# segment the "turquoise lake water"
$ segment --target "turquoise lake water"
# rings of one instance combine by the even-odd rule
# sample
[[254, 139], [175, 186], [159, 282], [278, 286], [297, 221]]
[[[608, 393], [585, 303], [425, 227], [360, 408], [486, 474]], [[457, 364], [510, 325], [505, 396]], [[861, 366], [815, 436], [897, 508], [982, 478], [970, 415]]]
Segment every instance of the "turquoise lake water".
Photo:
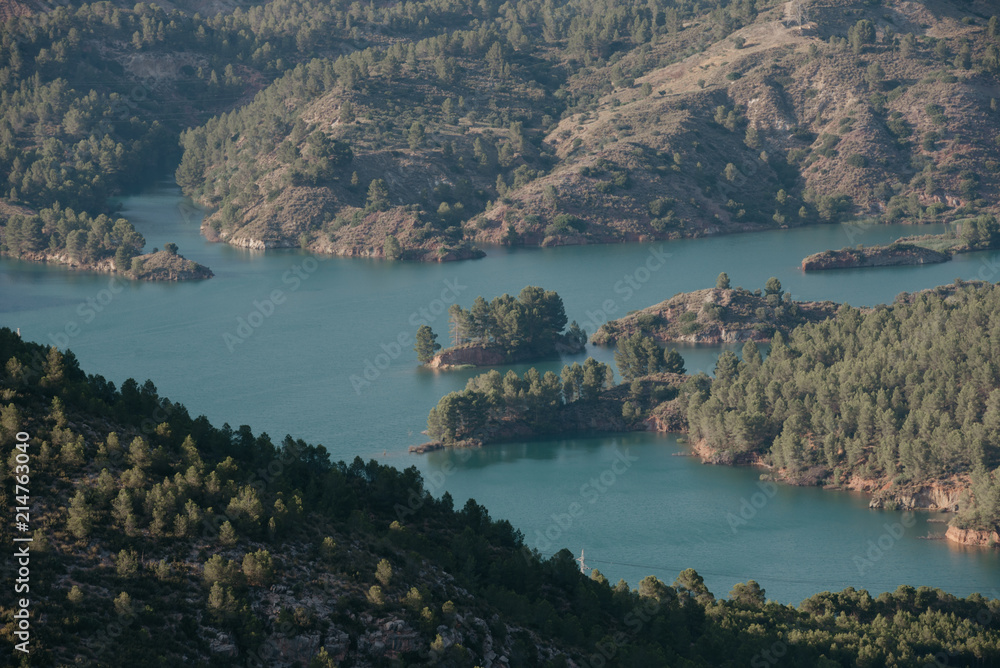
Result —
[[[411, 337], [424, 321], [447, 339], [446, 307], [456, 299], [467, 307], [477, 295], [516, 294], [529, 283], [559, 292], [570, 316], [592, 333], [600, 323], [683, 292], [713, 286], [720, 271], [728, 272], [733, 284], [755, 289], [775, 275], [795, 299], [829, 299], [863, 306], [890, 301], [898, 294], [963, 279], [1000, 280], [1000, 252], [969, 253], [942, 265], [805, 273], [798, 266], [805, 255], [829, 248], [885, 242], [915, 231], [913, 227], [836, 225], [661, 243], [531, 249], [491, 248], [483, 260], [438, 265], [315, 257], [294, 250], [254, 252], [208, 243], [199, 235], [200, 212], [184, 200], [175, 185], [166, 183], [123, 201], [123, 212], [147, 238], [147, 249], [175, 242], [184, 256], [212, 267], [216, 278], [202, 282], [127, 284], [102, 275], [0, 259], [0, 324], [21, 329], [22, 337], [73, 349], [86, 370], [120, 383], [128, 377], [152, 378], [161, 393], [218, 423], [247, 424], [279, 441], [286, 433], [325, 445], [337, 459], [374, 458], [397, 467], [418, 466], [436, 495], [448, 489], [460, 506], [470, 496], [521, 530], [530, 545], [547, 554], [566, 546], [614, 581], [623, 577], [633, 585], [650, 573], [670, 582], [687, 566], [700, 571], [714, 594], [725, 595], [734, 583], [755, 578], [776, 601], [797, 602], [813, 593], [853, 586], [880, 593], [902, 584], [937, 586], [961, 596], [974, 591], [1000, 597], [1000, 559], [993, 551], [959, 548], [938, 539], [946, 529], [939, 516], [868, 510], [865, 496], [810, 488], [760, 486], [758, 470], [703, 466], [669, 435], [633, 434], [498, 445], [479, 450], [409, 455], [407, 447], [424, 441], [427, 412], [444, 393], [462, 388], [473, 371], [435, 372], [418, 368]], [[689, 371], [711, 371], [721, 346], [681, 347]], [[590, 355], [612, 364], [612, 350], [590, 346], [586, 354], [534, 365], [552, 370]], [[939, 232], [942, 226], [922, 226], [918, 232]]]

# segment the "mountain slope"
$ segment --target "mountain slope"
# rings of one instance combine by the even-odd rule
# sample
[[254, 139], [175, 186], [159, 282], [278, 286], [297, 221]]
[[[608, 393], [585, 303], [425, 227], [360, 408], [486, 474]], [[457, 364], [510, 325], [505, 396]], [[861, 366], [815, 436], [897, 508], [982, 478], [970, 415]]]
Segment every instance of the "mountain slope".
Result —
[[[613, 17], [602, 18], [578, 3], [540, 8], [537, 22], [487, 11], [476, 26], [472, 12], [441, 16], [442, 34], [428, 39], [415, 23], [393, 22], [363, 51], [310, 65], [311, 83], [226, 119], [218, 119], [187, 136], [179, 179], [191, 194], [222, 209], [207, 224], [237, 245], [305, 245], [318, 251], [393, 257], [390, 235], [417, 258], [435, 247], [462, 247], [463, 240], [484, 243], [563, 244], [670, 238], [822, 222], [860, 214], [911, 222], [968, 215], [995, 208], [999, 167], [990, 150], [1000, 129], [995, 99], [1000, 96], [1000, 35], [987, 3], [886, 1], [878, 6], [837, 0], [773, 4], [719, 3], [695, 12], [691, 7], [653, 11], [625, 3], [608, 3]], [[333, 167], [319, 164], [310, 143], [341, 142], [352, 154]], [[253, 126], [277, 108], [283, 124], [263, 137]]]

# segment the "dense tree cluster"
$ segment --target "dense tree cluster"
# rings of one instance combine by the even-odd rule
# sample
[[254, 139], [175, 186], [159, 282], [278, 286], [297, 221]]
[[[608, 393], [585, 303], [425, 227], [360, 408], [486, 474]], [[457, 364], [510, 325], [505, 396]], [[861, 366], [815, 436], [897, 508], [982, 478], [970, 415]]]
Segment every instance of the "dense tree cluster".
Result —
[[973, 218], [967, 219], [959, 223], [959, 237], [969, 246], [973, 248], [993, 248], [1000, 244], [1000, 225], [993, 214], [984, 214]]
[[894, 304], [864, 311], [844, 305], [832, 320], [799, 326], [788, 339], [776, 334], [766, 361], [755, 351], [744, 350], [743, 361], [727, 351], [720, 356], [711, 390], [689, 396], [688, 415], [692, 437], [737, 459], [753, 452], [792, 472], [813, 470], [823, 476], [853, 472], [900, 482], [923, 481], [976, 471], [992, 471], [1000, 462], [1000, 378], [992, 360], [1000, 348], [1000, 288], [987, 284], [960, 284], [905, 296]]
[[466, 440], [495, 440], [509, 433], [545, 433], [553, 431], [559, 424], [557, 418], [558, 410], [565, 404], [596, 401], [599, 393], [613, 385], [613, 370], [608, 366], [589, 357], [583, 365], [576, 363], [563, 367], [561, 378], [551, 371], [541, 374], [533, 367], [521, 377], [511, 370], [502, 376], [496, 369], [468, 380], [465, 390], [446, 394], [430, 412], [428, 419], [428, 434], [433, 438], [448, 443]]
[[454, 303], [449, 310], [450, 333], [453, 345], [472, 343], [496, 346], [511, 358], [521, 359], [549, 355], [555, 352], [562, 346], [568, 349], [576, 350], [586, 343], [586, 334], [574, 320], [566, 332], [567, 318], [561, 297], [555, 291], [548, 291], [536, 286], [526, 286], [515, 298], [508, 294], [504, 294], [488, 302], [481, 296], [477, 297], [469, 310]]
[[36, 215], [15, 214], [8, 219], [0, 251], [9, 253], [16, 257], [40, 253], [65, 253], [80, 263], [91, 263], [114, 255], [116, 269], [127, 272], [131, 264], [131, 258], [140, 253], [145, 244], [145, 240], [126, 219], [120, 218], [114, 220], [103, 214], [93, 218], [82, 212], [78, 213], [68, 208], [61, 208], [57, 202], [50, 208], [43, 209]]
[[630, 381], [638, 377], [663, 372], [683, 374], [685, 369], [683, 360], [676, 349], [665, 350], [660, 348], [653, 338], [637, 331], [632, 335], [618, 340], [614, 356], [616, 365], [623, 380]]

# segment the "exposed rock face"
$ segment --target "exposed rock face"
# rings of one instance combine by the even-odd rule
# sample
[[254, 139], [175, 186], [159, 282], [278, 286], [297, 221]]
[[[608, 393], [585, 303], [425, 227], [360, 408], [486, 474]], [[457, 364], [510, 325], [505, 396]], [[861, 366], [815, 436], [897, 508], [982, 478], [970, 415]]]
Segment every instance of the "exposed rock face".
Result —
[[470, 342], [447, 348], [436, 354], [428, 364], [431, 368], [444, 369], [465, 366], [494, 366], [506, 363], [527, 362], [560, 354], [578, 354], [586, 349], [586, 341], [576, 341], [567, 335], [562, 335], [557, 338], [554, 348], [547, 353], [539, 354], [530, 350], [523, 350], [510, 354], [494, 344]]
[[463, 366], [493, 366], [501, 364], [507, 361], [507, 357], [503, 351], [493, 346], [485, 344], [465, 344], [446, 349], [437, 354], [428, 364], [430, 367], [439, 369]]
[[951, 259], [951, 255], [915, 245], [898, 243], [885, 246], [874, 246], [861, 249], [842, 249], [837, 251], [829, 250], [811, 255], [803, 259], [801, 268], [805, 271], [845, 268], [891, 266], [942, 263]]
[[[323, 220], [337, 205], [320, 188], [291, 188], [281, 194], [274, 204], [283, 204], [276, 208], [269, 203], [248, 208], [237, 228], [229, 229], [220, 225], [218, 212], [210, 213], [202, 222], [201, 231], [209, 240], [225, 242], [233, 246], [262, 251], [269, 249], [302, 248], [314, 253], [347, 257], [381, 258], [428, 262], [446, 262], [485, 257], [484, 251], [465, 240], [453, 241], [438, 237], [426, 238], [420, 220], [411, 213], [399, 207], [387, 211], [369, 212], [355, 208], [350, 209], [357, 217], [357, 224], [344, 225], [331, 232], [323, 232]], [[386, 242], [391, 235], [399, 242], [400, 257], [386, 258]]]
[[869, 504], [871, 508], [880, 508], [892, 506], [905, 510], [930, 510], [957, 511], [962, 488], [956, 485], [933, 484], [916, 488], [889, 489], [875, 492]]
[[950, 526], [947, 530], [945, 536], [947, 540], [964, 545], [985, 546], [991, 546], [1000, 545], [1000, 534], [996, 529], [990, 530], [982, 530], [960, 529], [954, 526]]
[[414, 454], [422, 454], [443, 449], [446, 447], [441, 441], [430, 441], [420, 445], [411, 446], [408, 448], [408, 452]]
[[[875, 509], [914, 510], [950, 512], [958, 512], [961, 494], [969, 487], [969, 479], [958, 476], [949, 479], [927, 484], [896, 486], [886, 478], [865, 478], [854, 474], [844, 484], [826, 485], [827, 489], [846, 489], [863, 492], [870, 495], [869, 507]], [[821, 465], [799, 473], [791, 474], [784, 469], [776, 469], [768, 464], [758, 453], [754, 452], [740, 454], [712, 448], [702, 440], [691, 444], [692, 449], [705, 463], [718, 464], [763, 466], [771, 470], [771, 477], [775, 480], [789, 484], [809, 486], [818, 485], [829, 479], [830, 471]], [[988, 532], [969, 531], [968, 541], [982, 540], [968, 544], [987, 544], [989, 540]], [[948, 539], [962, 542], [956, 535], [949, 529]], [[1000, 537], [995, 542], [1000, 543]]]

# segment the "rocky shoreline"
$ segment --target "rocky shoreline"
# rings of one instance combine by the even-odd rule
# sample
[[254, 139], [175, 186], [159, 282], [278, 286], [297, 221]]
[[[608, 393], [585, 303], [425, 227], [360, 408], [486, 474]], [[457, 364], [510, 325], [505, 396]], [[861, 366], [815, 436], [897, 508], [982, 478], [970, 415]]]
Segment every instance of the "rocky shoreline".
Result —
[[19, 256], [6, 256], [31, 262], [60, 265], [70, 269], [100, 273], [115, 274], [131, 280], [161, 281], [203, 280], [214, 277], [214, 273], [207, 267], [187, 259], [182, 256], [164, 251], [156, 252], [132, 257], [132, 268], [128, 271], [119, 271], [115, 265], [113, 258], [104, 258], [95, 262], [86, 263], [73, 258], [65, 253], [52, 253], [36, 252], [26, 253]]
[[[441, 238], [421, 239], [413, 216], [396, 211], [365, 214], [366, 226], [346, 226], [329, 235], [305, 224], [288, 222], [277, 225], [262, 219], [255, 219], [233, 231], [220, 230], [214, 212], [207, 215], [201, 225], [201, 232], [209, 241], [226, 243], [232, 246], [258, 251], [288, 248], [299, 248], [318, 255], [428, 262], [448, 262], [482, 258], [487, 254], [467, 240], [442, 243]], [[390, 236], [398, 240], [397, 254], [391, 258], [387, 253], [387, 242]], [[304, 219], [313, 219], [312, 214]]]
[[[869, 509], [881, 509], [951, 513], [957, 512], [960, 495], [967, 487], [967, 481], [956, 478], [947, 481], [898, 487], [880, 480], [853, 476], [842, 484], [825, 485], [823, 489], [859, 491], [870, 496]], [[568, 433], [592, 432], [603, 433], [646, 431], [666, 433], [684, 433], [683, 418], [675, 399], [658, 405], [646, 419], [628, 424], [622, 419], [609, 420], [606, 412], [586, 409], [567, 412], [562, 418]], [[797, 486], [817, 486], [827, 472], [807, 471], [794, 477], [775, 470], [756, 453], [734, 458], [712, 449], [703, 440], [687, 444], [693, 454], [705, 464], [732, 466], [752, 466], [767, 469], [767, 477], [774, 481]], [[970, 546], [1000, 546], [1000, 533], [996, 530], [961, 529], [950, 525], [944, 537], [947, 541]], [[411, 454], [424, 454], [452, 447], [482, 447], [490, 443], [507, 441], [515, 437], [530, 438], [540, 435], [514, 430], [489, 442], [465, 441], [449, 445], [437, 440], [409, 447]], [[603, 392], [600, 402], [622, 400], [622, 385]]]
[[[509, 354], [494, 344], [472, 343], [466, 343], [440, 350], [426, 365], [430, 368], [441, 370], [475, 367], [497, 366], [503, 364], [522, 363], [538, 361], [547, 357], [530, 354]], [[585, 342], [578, 346], [572, 345], [562, 342], [557, 345], [556, 353], [577, 354], [585, 350]]]
[[946, 539], [952, 542], [964, 545], [972, 546], [993, 547], [1000, 545], [1000, 534], [996, 529], [988, 530], [961, 529], [955, 526], [949, 526], [945, 535]]
[[886, 246], [874, 246], [857, 249], [828, 250], [810, 255], [803, 259], [801, 264], [803, 271], [827, 270], [832, 269], [913, 265], [942, 263], [951, 260], [951, 255], [913, 244], [897, 242]]
[[442, 370], [473, 366], [496, 366], [509, 361], [507, 355], [497, 347], [486, 344], [471, 343], [451, 347], [440, 351], [427, 363], [428, 367]]
[[[869, 508], [944, 513], [957, 512], [960, 496], [968, 487], [968, 481], [956, 477], [949, 480], [923, 484], [896, 486], [883, 480], [865, 478], [855, 475], [842, 484], [825, 485], [823, 489], [859, 491], [869, 495]], [[807, 471], [797, 476], [789, 476], [765, 463], [759, 455], [752, 453], [742, 458], [729, 458], [707, 446], [704, 441], [689, 444], [693, 453], [706, 464], [761, 467], [769, 471], [767, 477], [774, 481], [799, 486], [810, 486], [819, 484], [820, 476], [817, 472]], [[1000, 546], [1000, 534], [995, 530], [961, 529], [955, 526], [949, 526], [944, 537], [947, 541], [970, 546]]]

